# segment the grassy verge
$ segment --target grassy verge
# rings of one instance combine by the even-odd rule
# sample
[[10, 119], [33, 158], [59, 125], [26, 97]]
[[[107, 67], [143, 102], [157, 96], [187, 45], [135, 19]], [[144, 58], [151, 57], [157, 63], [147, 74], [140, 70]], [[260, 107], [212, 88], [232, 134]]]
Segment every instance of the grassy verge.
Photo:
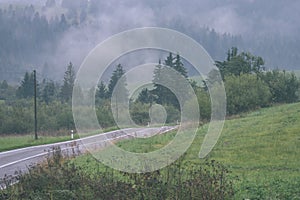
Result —
[[[59, 142], [61, 142], [71, 140], [70, 136], [55, 136], [57, 137], [49, 136], [39, 136], [39, 139], [37, 140], [34, 139], [34, 135], [15, 135], [11, 136], [1, 136], [0, 139], [0, 152], [16, 149], [21, 148], [39, 145], [48, 144]], [[75, 135], [75, 139], [79, 138], [78, 135]]]
[[[235, 179], [235, 199], [299, 199], [300, 195], [300, 103], [272, 107], [258, 110], [249, 114], [245, 114], [242, 118], [227, 120], [218, 143], [208, 157], [225, 165], [231, 171], [233, 177], [238, 176], [239, 180]], [[118, 142], [118, 146], [129, 151], [136, 152], [150, 152], [162, 147], [171, 141], [175, 134], [175, 132], [164, 135], [160, 135], [146, 139], [138, 139]], [[201, 145], [207, 129], [207, 124], [198, 131], [196, 138], [184, 157], [185, 163], [194, 163], [203, 164], [204, 160], [200, 160], [198, 156]], [[77, 165], [84, 166], [83, 168], [89, 175], [104, 167], [96, 162], [91, 156], [85, 156], [77, 159]]]
[[[56, 136], [48, 136], [41, 135], [43, 136], [38, 135], [38, 140], [36, 140], [35, 141], [33, 133], [29, 135], [9, 135], [1, 136], [0, 139], [0, 152], [16, 149], [39, 145], [56, 143], [59, 142], [69, 141], [71, 140], [71, 136], [70, 135]], [[80, 135], [80, 137], [86, 137], [91, 136], [97, 134], [99, 134], [99, 131], [96, 131]], [[117, 127], [111, 127], [103, 130], [103, 132], [107, 132], [115, 130], [117, 130]], [[78, 134], [74, 134], [74, 139], [79, 139], [79, 135]]]

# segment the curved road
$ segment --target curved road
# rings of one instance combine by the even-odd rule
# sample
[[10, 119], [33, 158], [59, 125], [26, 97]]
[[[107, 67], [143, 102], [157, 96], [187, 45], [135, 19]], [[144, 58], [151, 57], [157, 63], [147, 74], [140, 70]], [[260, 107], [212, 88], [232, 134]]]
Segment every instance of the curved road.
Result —
[[0, 180], [6, 176], [14, 176], [16, 171], [24, 173], [28, 171], [28, 166], [36, 164], [41, 161], [45, 160], [49, 153], [49, 152], [53, 151], [54, 147], [59, 147], [64, 152], [69, 153], [75, 151], [77, 155], [86, 151], [85, 145], [94, 148], [103, 148], [111, 144], [112, 141], [134, 138], [135, 137], [141, 138], [145, 138], [153, 136], [159, 134], [165, 133], [170, 131], [176, 129], [176, 127], [161, 127], [159, 128], [132, 128], [113, 131], [97, 135], [75, 140], [46, 145], [35, 146], [3, 152], [0, 153]]

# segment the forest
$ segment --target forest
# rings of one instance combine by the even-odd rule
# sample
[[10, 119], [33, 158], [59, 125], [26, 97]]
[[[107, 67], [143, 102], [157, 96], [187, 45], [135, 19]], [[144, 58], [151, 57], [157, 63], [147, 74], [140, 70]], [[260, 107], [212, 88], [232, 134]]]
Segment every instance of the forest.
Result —
[[[275, 104], [290, 103], [299, 101], [299, 92], [300, 82], [294, 73], [283, 70], [272, 70], [266, 71], [264, 68], [264, 61], [260, 56], [256, 56], [246, 52], [238, 52], [238, 48], [234, 47], [227, 51], [227, 58], [223, 61], [216, 61], [216, 65], [220, 72], [225, 85], [227, 100], [227, 116], [237, 115], [246, 112], [254, 110], [258, 108], [271, 106]], [[100, 125], [105, 128], [116, 126], [112, 112], [111, 105], [111, 99], [113, 91], [118, 81], [123, 81], [122, 95], [127, 99], [130, 105], [130, 111], [131, 117], [136, 124], [145, 125], [150, 121], [149, 112], [151, 105], [155, 104], [159, 104], [165, 107], [167, 114], [166, 123], [176, 123], [180, 118], [180, 107], [175, 95], [167, 88], [155, 83], [155, 79], [167, 77], [160, 77], [160, 72], [166, 67], [172, 68], [179, 72], [183, 77], [189, 81], [193, 88], [198, 99], [201, 114], [200, 118], [203, 123], [209, 120], [211, 116], [210, 95], [208, 89], [208, 84], [214, 84], [216, 72], [211, 71], [203, 84], [199, 84], [190, 77], [188, 77], [188, 72], [184, 65], [180, 56], [170, 53], [165, 59], [162, 64], [157, 65], [153, 75], [153, 89], [144, 88], [135, 99], [129, 99], [126, 79], [121, 78], [126, 72], [120, 63], [115, 68], [108, 83], [100, 82], [96, 89], [91, 88], [90, 95], [95, 95], [95, 101], [97, 117]], [[68, 132], [68, 130], [75, 128], [72, 113], [72, 107], [71, 103], [74, 86], [74, 82], [76, 76], [73, 64], [70, 62], [66, 69], [62, 83], [47, 79], [38, 80], [37, 92], [38, 96], [38, 131], [50, 135], [56, 132]], [[34, 119], [33, 112], [34, 81], [32, 72], [26, 72], [22, 80], [18, 86], [9, 85], [5, 80], [0, 83], [0, 120], [1, 118], [0, 134], [24, 134], [33, 132]]]
[[[91, 34], [98, 31], [100, 35], [105, 32], [104, 21], [98, 16], [107, 14], [107, 10], [112, 8], [102, 2], [98, 2], [95, 0], [88, 1], [84, 0], [76, 1], [63, 0], [60, 5], [56, 0], [49, 0], [42, 6], [26, 4], [21, 6], [8, 4], [0, 7], [0, 43], [2, 48], [0, 50], [0, 80], [6, 80], [12, 84], [16, 84], [20, 82], [26, 72], [35, 69], [40, 73], [43, 78], [58, 81], [62, 79], [63, 73], [66, 63], [72, 60], [74, 65], [78, 68], [87, 53], [93, 48], [95, 42], [101, 42], [101, 40]], [[299, 40], [289, 37], [280, 37], [280, 35], [274, 35], [271, 37], [245, 37], [241, 35], [235, 35], [228, 33], [221, 34], [212, 28], [205, 26], [198, 26], [191, 28], [190, 24], [177, 19], [167, 23], [163, 20], [156, 19], [154, 24], [150, 25], [169, 28], [180, 31], [190, 36], [202, 45], [208, 52], [214, 60], [222, 60], [226, 53], [227, 49], [236, 46], [243, 51], [255, 52], [265, 58], [266, 69], [282, 68], [280, 69], [296, 69], [300, 55], [294, 52], [299, 52]], [[153, 9], [154, 15], [161, 15], [160, 10], [150, 3], [144, 6]], [[135, 27], [129, 27], [124, 24], [120, 24], [117, 31], [123, 31]], [[166, 7], [169, 3], [158, 3]], [[88, 35], [77, 34], [82, 32]], [[81, 47], [81, 42], [85, 44]]]

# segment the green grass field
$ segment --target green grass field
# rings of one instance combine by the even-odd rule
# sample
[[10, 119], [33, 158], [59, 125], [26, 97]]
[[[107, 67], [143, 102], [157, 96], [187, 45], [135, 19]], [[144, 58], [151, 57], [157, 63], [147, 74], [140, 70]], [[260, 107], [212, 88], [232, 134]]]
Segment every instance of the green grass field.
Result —
[[[240, 118], [228, 120], [226, 122], [221, 137], [213, 150], [208, 156], [208, 158], [218, 161], [225, 165], [231, 172], [232, 177], [238, 176], [234, 183], [236, 194], [236, 199], [300, 199], [300, 103], [297, 103], [261, 109], [251, 113], [245, 114]], [[134, 152], [149, 152], [162, 147], [170, 142], [176, 133], [173, 132], [168, 134], [156, 136], [148, 139], [137, 139], [118, 142], [118, 146], [124, 149]], [[200, 164], [204, 162], [198, 158], [199, 151], [208, 126], [206, 125], [199, 129], [198, 133], [194, 142], [187, 152], [185, 160]], [[84, 165], [84, 169], [89, 173], [95, 173], [98, 164], [89, 156], [85, 156], [77, 159], [78, 165]]]
[[[71, 136], [66, 134], [59, 136], [41, 135], [40, 136], [38, 132], [38, 140], [35, 140], [33, 134], [27, 135], [10, 135], [0, 136], [0, 152], [16, 149], [21, 148], [39, 145], [56, 143], [59, 142], [69, 141], [71, 140]], [[82, 134], [80, 135], [81, 139], [83, 137], [93, 136], [91, 135], [99, 134], [99, 131], [95, 131], [90, 133]], [[117, 130], [117, 127], [111, 127], [103, 130], [103, 132], [108, 132], [110, 131]], [[74, 139], [79, 139], [79, 135], [78, 134], [74, 134]], [[69, 131], [65, 131], [66, 133]]]
[[[231, 176], [234, 181], [235, 195], [235, 199], [300, 199], [300, 103], [289, 104], [260, 109], [250, 113], [243, 114], [238, 117], [226, 121], [222, 134], [217, 144], [213, 150], [208, 156], [208, 160], [215, 160], [226, 166], [231, 172]], [[123, 149], [133, 152], [143, 153], [154, 151], [168, 144], [175, 136], [176, 132], [171, 132], [164, 135], [160, 135], [146, 139], [137, 139], [121, 141], [116, 144]], [[36, 142], [32, 134], [26, 136], [13, 136], [1, 137], [0, 142], [0, 151], [34, 145], [51, 143], [61, 141], [69, 140], [71, 136], [49, 137], [41, 137]], [[200, 148], [208, 127], [207, 123], [198, 130], [196, 138], [184, 157], [183, 164], [195, 163], [201, 165], [206, 161], [198, 158]], [[79, 157], [72, 161], [89, 175], [96, 175], [98, 171], [108, 170], [103, 165], [98, 163], [91, 155], [85, 155]], [[184, 168], [189, 169], [189, 165]], [[119, 174], [116, 171], [112, 173]]]
[[[280, 198], [280, 194], [287, 193], [295, 193], [289, 190], [298, 189], [294, 197], [300, 198], [300, 190], [296, 187], [300, 186], [300, 103], [294, 104], [272, 107], [274, 108], [263, 109], [249, 114], [242, 118], [227, 121], [223, 130], [221, 138], [216, 147], [209, 156], [214, 159], [223, 163], [232, 171], [234, 175], [238, 175], [241, 180], [238, 184], [238, 190], [239, 198], [255, 198], [262, 199], [267, 197], [263, 195], [269, 194], [270, 199]], [[198, 150], [192, 147], [190, 150], [191, 159], [195, 159], [196, 154]], [[198, 141], [202, 141], [200, 136]]]
[[[0, 152], [5, 151], [21, 148], [39, 145], [56, 143], [57, 142], [61, 142], [71, 140], [70, 136], [59, 136], [55, 137], [51, 136], [39, 136], [39, 139], [37, 140], [34, 139], [34, 135], [10, 135], [6, 136], [1, 136], [0, 139]], [[79, 138], [77, 134], [75, 137], [75, 139]]]

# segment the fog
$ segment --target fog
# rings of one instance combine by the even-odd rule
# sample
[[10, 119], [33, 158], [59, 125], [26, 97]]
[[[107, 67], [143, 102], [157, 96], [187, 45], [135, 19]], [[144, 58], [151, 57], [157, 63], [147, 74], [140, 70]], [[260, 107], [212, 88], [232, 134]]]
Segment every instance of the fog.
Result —
[[[98, 44], [112, 35], [133, 28], [151, 26], [155, 26], [171, 28], [192, 36], [201, 28], [206, 27], [221, 35], [226, 33], [235, 36], [239, 36], [243, 37], [247, 47], [247, 43], [259, 42], [265, 38], [280, 38], [297, 41], [300, 41], [300, 1], [294, 0], [283, 1], [277, 0], [272, 1], [260, 0], [189, 0], [185, 1], [177, 0], [154, 0], [150, 1], [142, 0], [129, 0], [125, 1], [115, 0], [97, 0], [99, 9], [96, 15], [89, 16], [87, 22], [77, 27], [70, 28], [63, 36], [54, 54], [48, 56], [47, 62], [54, 67], [57, 76], [63, 71], [68, 63], [72, 61], [78, 69], [83, 60], [90, 51]], [[41, 1], [35, 0], [0, 0], [1, 4], [33, 4], [37, 6], [43, 6], [46, 0]], [[55, 14], [56, 10], [62, 11], [67, 10], [59, 8], [62, 1], [56, 0], [57, 7], [45, 11], [48, 15]], [[296, 51], [296, 58], [300, 54]], [[213, 58], [220, 59], [220, 56]], [[300, 44], [295, 44], [298, 48]], [[226, 52], [224, 51], [224, 59]]]
[[[216, 1], [206, 0], [202, 1], [192, 0], [188, 1], [170, 0], [160, 1], [156, 0], [152, 1], [144, 1], [136, 0], [122, 1], [112, 0], [110, 1], [99, 1], [100, 7], [99, 12], [95, 18], [91, 19], [89, 24], [78, 29], [73, 29], [68, 32], [62, 40], [60, 49], [67, 49], [68, 46], [73, 45], [62, 58], [62, 63], [72, 59], [75, 63], [79, 63], [90, 50], [97, 44], [113, 34], [132, 28], [150, 26], [157, 26], [173, 28], [188, 34], [190, 29], [195, 32], [202, 27], [208, 27], [221, 34], [228, 33], [234, 35], [240, 35], [245, 38], [251, 40], [255, 40], [259, 38], [274, 36], [275, 37], [292, 37], [299, 38], [299, 35], [300, 1], [262, 1], [248, 0], [242, 1], [238, 0]], [[62, 55], [63, 52], [58, 51], [58, 55]]]

